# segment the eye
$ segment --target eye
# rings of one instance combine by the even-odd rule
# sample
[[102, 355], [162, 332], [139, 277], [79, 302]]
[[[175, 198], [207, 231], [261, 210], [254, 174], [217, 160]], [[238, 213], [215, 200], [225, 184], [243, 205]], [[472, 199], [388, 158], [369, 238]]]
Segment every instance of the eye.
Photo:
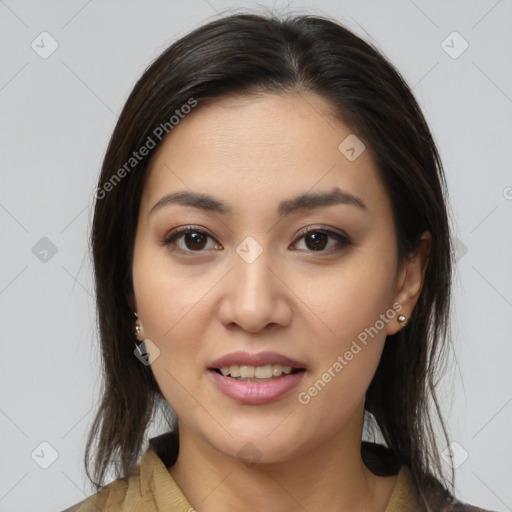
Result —
[[[176, 245], [178, 250], [182, 252], [201, 252], [205, 247], [208, 239], [214, 240], [209, 234], [204, 231], [193, 226], [184, 226], [174, 230], [166, 236], [162, 243], [165, 245]], [[182, 242], [181, 247], [177, 242], [181, 242]], [[222, 248], [219, 243], [217, 246]]]
[[[307, 252], [328, 252], [340, 250], [352, 244], [350, 238], [344, 234], [335, 232], [331, 230], [318, 228], [313, 226], [306, 228], [299, 233], [299, 237], [294, 245], [304, 238]], [[180, 252], [203, 252], [207, 248], [208, 239], [215, 240], [208, 233], [193, 226], [183, 226], [174, 230], [166, 236], [164, 240], [162, 241], [163, 245], [174, 245]], [[334, 240], [338, 243], [328, 248], [329, 243], [329, 239]], [[213, 248], [222, 249], [221, 245], [217, 243]]]
[[[352, 244], [350, 238], [344, 234], [325, 229], [321, 229], [315, 226], [306, 228], [300, 232], [298, 242], [303, 238], [308, 252], [331, 252], [331, 250], [336, 251], [348, 246]], [[329, 245], [329, 238], [333, 239], [339, 243], [333, 247], [329, 247], [325, 250], [326, 246]]]

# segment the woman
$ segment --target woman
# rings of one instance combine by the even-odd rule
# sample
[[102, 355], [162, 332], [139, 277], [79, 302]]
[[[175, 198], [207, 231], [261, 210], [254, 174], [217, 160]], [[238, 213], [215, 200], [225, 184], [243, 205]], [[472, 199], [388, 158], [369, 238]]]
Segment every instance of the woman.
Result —
[[[483, 510], [456, 500], [440, 454], [450, 444], [435, 394], [435, 384], [447, 343], [452, 259], [444, 177], [437, 149], [419, 107], [401, 76], [380, 52], [334, 21], [314, 16], [274, 17], [237, 14], [206, 24], [172, 45], [144, 72], [127, 101], [110, 142], [97, 188], [92, 243], [105, 382], [102, 401], [87, 442], [86, 469], [98, 492], [67, 511], [209, 511], [256, 510], [469, 511]], [[167, 415], [169, 432], [152, 439], [143, 451], [146, 429], [158, 410]], [[105, 473], [113, 465], [117, 479], [105, 485]], [[433, 434], [437, 419], [445, 436], [442, 442]], [[95, 440], [94, 474], [90, 474], [89, 458]], [[363, 430], [374, 434], [373, 441], [363, 440]]]

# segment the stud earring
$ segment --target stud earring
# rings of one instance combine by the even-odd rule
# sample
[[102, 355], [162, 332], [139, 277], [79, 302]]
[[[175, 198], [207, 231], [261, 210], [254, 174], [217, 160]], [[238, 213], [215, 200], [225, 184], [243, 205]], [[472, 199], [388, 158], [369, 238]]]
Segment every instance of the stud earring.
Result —
[[[134, 333], [136, 337], [141, 336], [142, 336], [142, 327], [140, 324], [136, 324]], [[135, 316], [136, 317], [138, 318], [138, 315], [135, 311], [133, 312]]]
[[404, 326], [405, 325], [406, 317], [403, 315], [399, 315], [397, 319], [399, 323], [400, 323]]

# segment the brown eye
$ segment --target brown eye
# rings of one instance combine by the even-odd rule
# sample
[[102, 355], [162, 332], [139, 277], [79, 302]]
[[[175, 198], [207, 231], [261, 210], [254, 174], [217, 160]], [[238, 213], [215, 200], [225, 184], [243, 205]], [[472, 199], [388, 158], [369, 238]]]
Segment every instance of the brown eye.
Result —
[[[306, 252], [328, 252], [340, 250], [352, 244], [351, 240], [345, 235], [329, 230], [314, 228], [315, 227], [302, 230], [299, 238], [295, 244], [304, 238], [305, 248]], [[173, 245], [178, 251], [191, 253], [195, 252], [200, 253], [208, 249], [207, 245], [209, 240], [215, 241], [209, 234], [192, 226], [185, 226], [172, 231], [163, 241], [163, 245]], [[223, 248], [220, 244], [214, 245], [209, 248]], [[330, 244], [331, 240], [335, 242]]]
[[[309, 249], [314, 250], [323, 250], [327, 244], [329, 237], [326, 233], [314, 232], [314, 233], [306, 235], [305, 238], [306, 245]], [[307, 244], [311, 241], [311, 245]]]
[[206, 243], [207, 237], [205, 234], [196, 232], [191, 232], [183, 234], [183, 239], [185, 244], [188, 249], [195, 250], [199, 250], [203, 249]]
[[164, 245], [174, 245], [179, 250], [186, 252], [201, 252], [206, 248], [208, 240], [209, 239], [213, 240], [212, 237], [203, 231], [192, 227], [186, 226], [175, 230], [168, 235], [163, 242]]
[[[304, 239], [307, 252], [327, 252], [339, 250], [347, 246], [351, 245], [351, 240], [346, 235], [328, 230], [319, 229], [314, 227], [312, 228], [308, 228], [302, 231], [298, 240]], [[329, 244], [329, 239], [334, 239], [336, 243], [331, 245], [331, 247], [327, 247]]]

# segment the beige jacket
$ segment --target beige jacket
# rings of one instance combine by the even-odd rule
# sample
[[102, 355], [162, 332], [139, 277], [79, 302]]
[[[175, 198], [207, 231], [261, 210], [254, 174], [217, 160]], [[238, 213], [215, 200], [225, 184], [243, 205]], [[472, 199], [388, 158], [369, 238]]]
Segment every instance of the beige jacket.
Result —
[[[62, 512], [196, 512], [190, 504], [166, 468], [175, 463], [177, 454], [176, 439], [172, 432], [150, 439], [148, 449], [143, 456], [135, 474], [125, 479], [118, 479], [103, 487], [99, 492]], [[392, 460], [389, 449], [375, 443], [363, 442], [362, 449], [362, 456], [365, 463], [375, 474], [398, 474], [396, 484], [385, 512], [425, 512], [419, 505], [418, 496], [408, 466], [388, 464]], [[458, 501], [453, 496], [444, 494], [440, 491], [433, 491], [436, 511], [441, 512], [491, 512]]]

